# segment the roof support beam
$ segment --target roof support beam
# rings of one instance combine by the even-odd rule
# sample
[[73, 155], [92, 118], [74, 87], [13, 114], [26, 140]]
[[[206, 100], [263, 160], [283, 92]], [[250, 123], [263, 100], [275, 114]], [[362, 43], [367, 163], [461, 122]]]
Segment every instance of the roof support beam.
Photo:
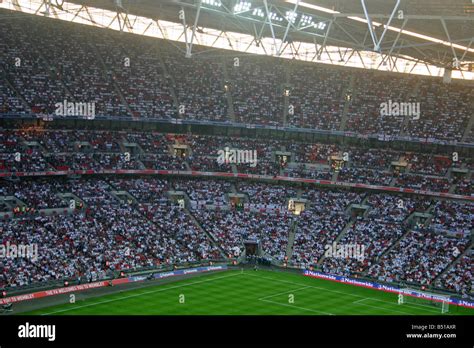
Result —
[[[456, 16], [434, 15], [416, 15], [404, 14], [404, 18], [407, 18], [413, 20], [439, 20], [443, 18], [447, 20], [474, 21], [474, 16]], [[330, 15], [336, 18], [340, 17], [343, 18], [352, 17], [356, 17], [363, 18], [365, 14], [355, 13], [335, 13]], [[386, 19], [390, 18], [390, 15], [382, 14], [371, 14], [371, 19]]]
[[360, 46], [363, 46], [364, 44], [360, 42], [341, 25], [334, 20], [334, 24], [340, 29], [356, 44]]
[[263, 0], [266, 14], [266, 22], [267, 20], [270, 27], [271, 33], [273, 39], [275, 50], [275, 51], [277, 50], [277, 46], [275, 34], [272, 22], [268, 5], [267, 0]]
[[323, 43], [320, 48], [320, 49], [317, 54], [317, 59], [320, 60], [321, 58], [322, 53], [325, 47], [326, 47], [326, 43], [329, 36], [330, 31], [334, 20], [331, 20], [329, 23], [328, 30], [327, 28], [326, 34], [324, 38]]
[[387, 55], [383, 60], [384, 62], [385, 58], [390, 57], [396, 45], [405, 26], [409, 19], [405, 18], [399, 31], [388, 54]]
[[471, 46], [474, 41], [474, 37], [472, 38], [471, 38], [466, 50], [464, 52], [460, 59], [460, 61], [463, 61], [465, 56], [468, 51], [468, 50]]
[[[282, 52], [282, 48], [284, 44], [288, 34], [290, 28], [292, 24], [292, 18], [286, 18], [288, 22], [283, 38], [279, 48], [276, 53], [277, 56], [280, 56]], [[290, 14], [296, 14], [296, 13], [300, 0], [297, 0], [294, 8], [292, 13]]]
[[386, 25], [384, 25], [384, 29], [380, 38], [381, 39], [377, 39], [377, 35], [376, 35], [372, 21], [370, 15], [369, 15], [365, 4], [365, 0], [361, 0], [361, 3], [367, 20], [368, 26], [374, 45], [374, 51], [379, 52], [380, 52], [380, 46], [391, 22], [395, 15], [400, 3], [400, 0], [397, 0], [397, 2], [390, 16]]
[[457, 55], [454, 49], [453, 44], [451, 40], [449, 32], [447, 28], [445, 20], [442, 17], [441, 21], [443, 28], [450, 43], [451, 50], [453, 54], [453, 67], [458, 68], [460, 67], [460, 61], [457, 57]]
[[185, 12], [183, 7], [181, 7], [180, 16], [182, 20], [183, 28], [183, 32], [185, 39], [186, 48], [186, 52], [185, 54], [187, 55], [189, 51], [188, 46], [188, 40], [187, 29], [187, 25], [185, 16]]
[[196, 14], [193, 28], [191, 38], [189, 45], [187, 45], [187, 48], [186, 57], [191, 57], [192, 53], [192, 48], [196, 30], [200, 14], [202, 2], [202, 0], [199, 0], [198, 3], [197, 12]]
[[374, 50], [376, 50], [378, 40], [377, 39], [376, 33], [375, 33], [373, 24], [372, 23], [370, 16], [368, 13], [364, 0], [361, 0], [361, 2], [367, 22], [369, 31], [370, 34], [374, 45]]

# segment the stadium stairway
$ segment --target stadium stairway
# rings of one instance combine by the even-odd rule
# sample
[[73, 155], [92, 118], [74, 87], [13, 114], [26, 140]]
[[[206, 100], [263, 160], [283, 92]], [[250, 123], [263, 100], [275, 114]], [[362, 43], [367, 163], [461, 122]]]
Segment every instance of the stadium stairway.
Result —
[[435, 214], [434, 213], [436, 202], [432, 202], [431, 204], [425, 212], [431, 215], [425, 222], [426, 225], [430, 225], [431, 222]]
[[467, 126], [463, 134], [461, 141], [467, 141], [473, 127], [474, 123], [474, 98], [472, 99], [471, 100], [471, 107], [472, 113]]
[[35, 148], [40, 150], [41, 156], [42, 157], [44, 158], [50, 154], [44, 146], [39, 142], [34, 140], [30, 141], [28, 141], [21, 137], [21, 145], [24, 149], [31, 150], [35, 149]]
[[[0, 81], [5, 81], [6, 85], [14, 92], [21, 102], [26, 111], [28, 111], [29, 113], [33, 113], [32, 112], [30, 105], [27, 102], [23, 95], [20, 93], [19, 92], [9, 80], [6, 75], [4, 71], [2, 70], [2, 75], [4, 76], [0, 76]], [[2, 69], [2, 67], [0, 65], [0, 69]]]
[[[71, 98], [72, 100], [76, 100], [75, 99], [72, 93], [69, 88], [66, 84], [62, 78], [60, 78], [59, 81], [61, 85], [64, 89], [69, 98]], [[53, 69], [55, 69], [54, 66]]]
[[[413, 89], [411, 97], [415, 100], [417, 100], [419, 93], [419, 88], [421, 84], [422, 79], [418, 79]], [[404, 136], [406, 135], [406, 131], [410, 120], [410, 117], [405, 117], [402, 124], [400, 132], [400, 135]]]
[[[118, 199], [121, 200], [121, 199], [114, 194], [114, 192], [118, 192], [123, 193], [123, 191], [126, 195], [128, 197], [134, 202], [139, 204], [140, 203], [138, 199], [138, 198], [128, 191], [126, 191], [112, 184], [113, 183], [109, 180], [106, 180], [107, 184], [109, 187], [109, 191], [113, 196], [113, 197]], [[142, 215], [146, 217], [146, 214], [144, 214], [139, 210], [138, 210]]]
[[125, 106], [130, 117], [133, 117], [133, 112], [128, 103], [122, 92], [117, 84], [114, 79], [110, 78], [111, 74], [107, 74], [108, 70], [103, 58], [100, 53], [96, 47], [97, 46], [91, 45], [89, 44], [90, 49], [93, 51], [99, 62], [102, 69], [105, 80], [112, 84], [113, 87], [120, 99], [121, 103]]
[[291, 260], [293, 254], [295, 237], [296, 235], [296, 231], [298, 223], [296, 219], [292, 224], [289, 230], [288, 241], [287, 247], [286, 250], [286, 255], [288, 260]]
[[[351, 219], [341, 231], [337, 237], [335, 238], [334, 243], [339, 243], [339, 242], [344, 236], [347, 232], [347, 231], [353, 227], [355, 223], [355, 219]], [[323, 256], [318, 260], [317, 265], [318, 266], [320, 266], [323, 262], [325, 258], [325, 257], [324, 253]]]
[[235, 113], [233, 105], [233, 100], [231, 91], [232, 89], [232, 84], [230, 83], [230, 79], [229, 75], [225, 61], [225, 56], [222, 56], [222, 68], [224, 76], [224, 80], [226, 83], [228, 87], [226, 91], [226, 97], [228, 106], [227, 111], [228, 109], [228, 114], [227, 116], [229, 117], [230, 121], [235, 122]]
[[[375, 265], [378, 261], [380, 259], [386, 254], [387, 254], [400, 243], [400, 241], [404, 238], [411, 232], [411, 228], [406, 228], [406, 229], [402, 235], [389, 247], [384, 251], [377, 257], [373, 260]], [[414, 218], [416, 213], [418, 213], [417, 211], [413, 211], [410, 215], [406, 217], [406, 219], [402, 222], [402, 226], [411, 226], [410, 221]], [[433, 204], [423, 213], [431, 213], [434, 208], [434, 204]], [[368, 268], [363, 272], [363, 276], [367, 274], [369, 270], [369, 268]], [[425, 223], [429, 224], [432, 218], [431, 216]]]
[[433, 279], [432, 284], [436, 284], [437, 281], [453, 267], [468, 253], [472, 250], [474, 246], [474, 242], [471, 242], [470, 246], [469, 246], [461, 253], [449, 264], [448, 264], [446, 268]]
[[[370, 207], [370, 204], [368, 204], [368, 200], [370, 196], [371, 195], [366, 195], [363, 200], [362, 199], [361, 205], [369, 205]], [[365, 212], [364, 215], [366, 214]]]
[[[45, 62], [46, 66], [50, 67], [50, 69], [47, 69], [51, 79], [56, 80], [58, 81], [66, 93], [68, 98], [71, 98], [72, 100], [76, 100], [76, 99], [73, 94], [70, 90], [67, 85], [64, 81], [62, 77], [62, 75], [59, 70], [58, 71], [54, 63], [52, 64], [39, 50], [38, 53], [41, 60]], [[59, 79], [57, 76], [61, 76]]]
[[389, 186], [393, 186], [392, 187], [396, 186], [397, 180], [397, 178], [396, 177], [392, 177], [392, 178], [389, 183]]
[[454, 193], [457, 187], [457, 184], [453, 183], [450, 185], [449, 191], [448, 189], [448, 193]]
[[[351, 101], [350, 99], [344, 97], [345, 101], [342, 115], [341, 116], [340, 131], [345, 131], [346, 126], [348, 117], [347, 118], [349, 108]], [[352, 73], [351, 78], [349, 84], [342, 92], [343, 98], [350, 90], [352, 94], [354, 90], [355, 75], [353, 74]]]
[[134, 204], [138, 204], [138, 200], [127, 191], [121, 190], [111, 190], [110, 193], [113, 197], [115, 197], [118, 201], [133, 202]]
[[175, 88], [176, 84], [176, 82], [172, 74], [170, 74], [168, 69], [163, 59], [163, 57], [158, 50], [158, 46], [154, 46], [154, 50], [158, 59], [166, 77], [167, 77], [171, 80], [171, 84], [169, 87], [174, 106], [176, 111], [176, 115], [179, 115], [179, 103], [176, 92]]
[[3, 202], [11, 206], [12, 208], [18, 206], [20, 207], [27, 206], [24, 202], [15, 196], [6, 195], [8, 196], [2, 196], [2, 202]]
[[136, 153], [131, 156], [132, 157], [134, 161], [138, 163], [140, 167], [140, 169], [146, 169], [146, 168], [145, 164], [141, 161], [142, 156], [146, 155], [145, 151], [142, 148], [138, 143], [129, 143], [123, 140], [119, 142], [119, 146], [122, 153], [126, 153], [127, 152], [132, 153], [129, 149], [129, 148], [133, 148]]
[[[288, 125], [289, 102], [289, 95], [284, 94], [283, 97], [283, 125], [284, 127]], [[285, 84], [284, 88], [289, 87], [290, 85], [290, 77], [292, 69], [292, 67], [290, 63], [289, 65], [285, 65]]]
[[26, 207], [26, 204], [15, 196], [2, 196], [4, 197], [0, 197], [0, 203], [4, 203], [9, 209], [9, 211], [4, 211], [0, 212], [0, 219], [4, 220], [6, 216], [10, 216], [11, 214], [11, 210], [13, 210], [15, 206], [16, 207]]
[[187, 160], [182, 163], [185, 165], [187, 171], [192, 171], [192, 169], [190, 165]]
[[[216, 246], [223, 258], [227, 258], [227, 257], [224, 251], [218, 243], [216, 239], [201, 226], [197, 220], [190, 211], [186, 207], [182, 210], [187, 214], [194, 225], [197, 228], [203, 233], [205, 233], [212, 245]], [[162, 227], [158, 226], [156, 222], [148, 218], [147, 214], [139, 209], [135, 205], [135, 210], [138, 212], [148, 221], [159, 228], [161, 231]], [[120, 195], [126, 194], [126, 196], [132, 198], [135, 202], [139, 202], [137, 198], [133, 195], [127, 191], [120, 190]], [[117, 188], [109, 183], [110, 187], [117, 189]], [[118, 192], [117, 190], [113, 192]]]
[[[291, 260], [292, 258], [294, 248], [294, 244], [298, 222], [299, 221], [298, 219], [294, 221], [293, 222], [289, 230], [288, 241], [286, 252], [287, 260]], [[303, 193], [303, 189], [299, 187], [297, 194], [297, 198], [301, 198]]]
[[[408, 227], [403, 234], [389, 247], [384, 251], [377, 257], [374, 258], [372, 264], [373, 265], [377, 264], [380, 259], [385, 255], [387, 254], [399, 244], [401, 240], [407, 236], [411, 231], [410, 227], [409, 229]], [[362, 273], [363, 276], [367, 275], [367, 274], [369, 271], [370, 267], [367, 267]]]
[[[288, 232], [288, 243], [286, 246], [286, 256], [288, 260], [289, 261], [290, 261], [293, 255], [293, 249], [295, 245], [296, 229], [298, 226], [298, 220], [294, 220]], [[303, 194], [303, 189], [299, 187], [297, 194], [296, 193], [296, 198], [300, 198]]]
[[199, 222], [190, 211], [186, 208], [182, 209], [190, 218], [193, 223], [202, 233], [206, 234], [212, 245], [216, 247], [219, 251], [219, 252], [224, 259], [227, 259], [227, 254], [226, 256], [225, 252], [214, 236], [203, 228], [201, 224]]
[[71, 192], [66, 192], [68, 193], [56, 193], [56, 196], [65, 201], [69, 201], [73, 199], [76, 203], [79, 202], [83, 204], [83, 207], [87, 207], [88, 205], [85, 201], [75, 194]]

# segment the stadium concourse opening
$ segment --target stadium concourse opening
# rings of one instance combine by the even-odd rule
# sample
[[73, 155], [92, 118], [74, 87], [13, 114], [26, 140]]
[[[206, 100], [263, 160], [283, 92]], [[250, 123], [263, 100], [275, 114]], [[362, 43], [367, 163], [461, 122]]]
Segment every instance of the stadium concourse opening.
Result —
[[[463, 0], [426, 7], [426, 1], [396, 1], [362, 0], [355, 5], [336, 1], [231, 0], [211, 1], [107, 1], [92, 8], [87, 1], [0, 1], [0, 321], [7, 345], [43, 342], [62, 343], [76, 324], [93, 332], [102, 326], [94, 324], [97, 316], [114, 330], [122, 319], [133, 337], [149, 337], [157, 327], [186, 341], [212, 327], [229, 336], [232, 319], [254, 324], [278, 315], [275, 331], [291, 329], [290, 319], [302, 320], [297, 328], [345, 327], [347, 339], [372, 326], [374, 342], [383, 332], [391, 342], [424, 342], [440, 334], [439, 343], [466, 343], [474, 314], [473, 272], [474, 190], [474, 96], [472, 35], [474, 6]], [[174, 332], [180, 327], [188, 327], [197, 334]], [[321, 340], [329, 340], [330, 330], [321, 329]], [[431, 336], [408, 338], [428, 331]], [[401, 72], [401, 62], [412, 70]], [[224, 21], [228, 27], [215, 32]], [[225, 48], [220, 38], [228, 35]], [[103, 23], [113, 13], [109, 26]]]

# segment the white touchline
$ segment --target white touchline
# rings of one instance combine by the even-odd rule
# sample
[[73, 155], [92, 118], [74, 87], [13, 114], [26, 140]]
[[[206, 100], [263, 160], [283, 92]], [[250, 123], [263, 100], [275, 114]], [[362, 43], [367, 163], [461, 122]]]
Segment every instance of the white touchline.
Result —
[[176, 288], [178, 288], [198, 284], [220, 279], [226, 278], [239, 275], [243, 273], [237, 273], [228, 275], [205, 280], [181, 285], [164, 288], [162, 288], [155, 290], [123, 297], [97, 302], [80, 306], [73, 307], [42, 314], [43, 315], [48, 315], [63, 312], [69, 311], [73, 310], [97, 305], [121, 300], [140, 296], [152, 293], [160, 292]]

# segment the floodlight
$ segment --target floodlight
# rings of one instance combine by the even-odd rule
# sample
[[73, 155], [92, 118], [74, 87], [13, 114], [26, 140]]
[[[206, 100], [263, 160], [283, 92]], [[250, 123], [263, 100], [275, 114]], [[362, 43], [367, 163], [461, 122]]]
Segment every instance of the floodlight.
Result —
[[296, 19], [298, 15], [298, 14], [293, 11], [286, 11], [285, 16], [286, 19], [292, 23], [295, 23]]
[[221, 7], [222, 5], [221, 1], [219, 0], [202, 0], [202, 4], [208, 5], [216, 7]]
[[236, 13], [245, 12], [250, 10], [252, 5], [250, 2], [246, 1], [241, 1], [235, 5], [233, 9], [234, 13]]
[[261, 10], [263, 9], [257, 8], [253, 10], [252, 14], [253, 16], [264, 17], [265, 15], [263, 11]]

